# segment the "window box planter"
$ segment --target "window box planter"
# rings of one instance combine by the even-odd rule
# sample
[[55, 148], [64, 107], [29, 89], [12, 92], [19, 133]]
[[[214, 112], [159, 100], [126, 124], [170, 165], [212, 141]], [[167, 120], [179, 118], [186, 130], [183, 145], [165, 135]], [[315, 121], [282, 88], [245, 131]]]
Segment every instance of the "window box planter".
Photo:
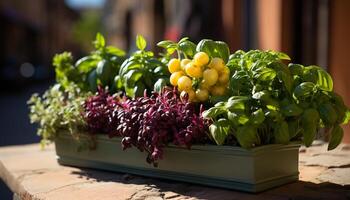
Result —
[[97, 149], [77, 151], [79, 143], [66, 133], [61, 133], [55, 141], [56, 151], [58, 158], [58, 162], [63, 165], [93, 168], [140, 175], [144, 176], [168, 179], [225, 188], [245, 191], [250, 192], [259, 192], [267, 189], [298, 180], [298, 154], [299, 144], [277, 145], [267, 145], [248, 150], [243, 149], [239, 147], [206, 145], [195, 145], [189, 150], [180, 147], [172, 146], [165, 148], [164, 159], [159, 161], [159, 167], [154, 167], [145, 161], [145, 153], [141, 153], [135, 148], [122, 151], [119, 138], [108, 139], [108, 136], [102, 135], [97, 136]]

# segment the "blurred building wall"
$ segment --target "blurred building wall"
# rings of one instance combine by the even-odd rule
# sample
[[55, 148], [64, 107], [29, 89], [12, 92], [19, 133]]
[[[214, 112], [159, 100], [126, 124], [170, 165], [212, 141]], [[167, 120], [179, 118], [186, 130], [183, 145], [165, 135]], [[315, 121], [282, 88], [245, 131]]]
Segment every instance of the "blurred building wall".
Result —
[[[350, 106], [350, 60], [349, 62], [350, 54], [350, 23], [349, 21], [350, 1], [337, 0], [333, 0], [331, 3], [330, 33], [330, 46], [329, 59], [330, 72], [332, 73], [334, 80], [334, 85], [335, 89], [344, 99], [346, 105]], [[345, 128], [345, 136], [344, 141], [350, 143], [350, 127], [348, 124]]]
[[[56, 53], [66, 50], [76, 52], [80, 48], [75, 45], [71, 32], [74, 21], [80, 16], [77, 12], [67, 7], [64, 0], [33, 0], [29, 1], [17, 0], [2, 0], [0, 3], [0, 36], [2, 41], [0, 44], [0, 80], [12, 82], [14, 84], [20, 83], [26, 80], [20, 73], [20, 68], [23, 63], [28, 63], [35, 67], [42, 67], [40, 71], [50, 71], [52, 56]], [[49, 73], [39, 73], [37, 78], [49, 78], [43, 76], [47, 76]]]

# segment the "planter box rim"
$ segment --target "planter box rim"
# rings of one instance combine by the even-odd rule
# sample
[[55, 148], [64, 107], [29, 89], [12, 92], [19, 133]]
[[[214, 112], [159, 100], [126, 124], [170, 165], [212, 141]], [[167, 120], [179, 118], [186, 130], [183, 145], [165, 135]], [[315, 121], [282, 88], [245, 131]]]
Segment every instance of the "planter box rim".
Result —
[[[237, 146], [221, 145], [205, 144], [201, 145], [197, 144], [196, 145], [192, 145], [190, 149], [187, 148], [183, 146], [179, 146], [172, 144], [170, 144], [164, 148], [175, 149], [176, 149], [180, 151], [205, 151], [216, 152], [224, 154], [233, 154], [254, 155], [266, 152], [273, 150], [285, 150], [298, 148], [301, 146], [301, 142], [295, 141], [294, 141], [287, 144], [271, 144], [259, 146], [249, 149], [245, 149], [241, 147]], [[100, 141], [115, 143], [116, 142], [121, 142], [121, 138], [119, 137], [115, 137], [111, 138], [106, 134], [96, 134], [96, 139]], [[73, 137], [67, 132], [61, 132], [59, 136], [59, 137], [63, 137], [68, 138]], [[81, 137], [88, 137], [85, 135]], [[131, 148], [135, 148], [137, 147], [133, 147]]]

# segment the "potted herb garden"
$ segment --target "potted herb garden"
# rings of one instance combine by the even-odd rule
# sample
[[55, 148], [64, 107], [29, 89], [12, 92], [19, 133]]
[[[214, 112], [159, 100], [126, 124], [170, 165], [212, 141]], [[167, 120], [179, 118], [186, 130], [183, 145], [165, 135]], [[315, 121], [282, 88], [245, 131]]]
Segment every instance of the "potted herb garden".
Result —
[[318, 131], [323, 128], [324, 137], [329, 139], [328, 151], [336, 148], [343, 138], [343, 131], [340, 125], [349, 122], [350, 113], [340, 96], [334, 92], [332, 78], [325, 70], [317, 66], [306, 66], [292, 63], [288, 55], [280, 52], [256, 50], [245, 52], [241, 50], [231, 53], [225, 42], [203, 39], [196, 45], [185, 37], [178, 42], [160, 41], [158, 45], [165, 51], [157, 56], [152, 52], [146, 50], [146, 40], [141, 36], [137, 36], [136, 43], [138, 50], [127, 56], [125, 52], [115, 47], [106, 45], [102, 35], [98, 34], [94, 42], [95, 50], [89, 55], [74, 62], [71, 54], [66, 52], [56, 55], [53, 60], [56, 73], [56, 84], [51, 87], [41, 97], [35, 93], [29, 101], [31, 122], [39, 124], [38, 133], [42, 138], [42, 146], [54, 140], [59, 164], [95, 168], [177, 180], [227, 188], [256, 192], [290, 182], [298, 179], [298, 150], [301, 143], [309, 147], [315, 139]]

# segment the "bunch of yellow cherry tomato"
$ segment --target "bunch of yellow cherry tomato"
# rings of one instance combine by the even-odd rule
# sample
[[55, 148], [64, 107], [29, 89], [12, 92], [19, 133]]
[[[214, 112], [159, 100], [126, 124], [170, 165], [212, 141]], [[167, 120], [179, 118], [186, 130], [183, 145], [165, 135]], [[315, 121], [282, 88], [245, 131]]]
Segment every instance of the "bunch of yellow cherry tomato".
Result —
[[209, 56], [204, 52], [199, 52], [194, 55], [193, 60], [188, 59], [184, 59], [180, 60], [175, 58], [171, 59], [168, 64], [168, 68], [171, 74], [170, 78], [170, 82], [173, 86], [177, 86], [179, 91], [181, 91], [180, 97], [187, 95], [190, 102], [202, 102], [207, 101], [210, 95], [215, 96], [220, 96], [224, 95], [227, 89], [230, 75], [230, 71], [221, 58], [213, 58], [210, 60]]

